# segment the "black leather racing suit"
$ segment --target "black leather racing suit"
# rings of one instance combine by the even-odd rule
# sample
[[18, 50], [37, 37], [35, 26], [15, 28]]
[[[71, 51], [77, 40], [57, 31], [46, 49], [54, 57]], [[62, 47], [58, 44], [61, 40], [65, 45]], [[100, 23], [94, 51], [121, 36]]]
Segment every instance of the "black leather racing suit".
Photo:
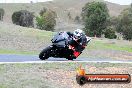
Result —
[[68, 34], [70, 38], [68, 44], [75, 47], [75, 50], [79, 52], [83, 51], [86, 45], [87, 40], [86, 35], [82, 35], [82, 36], [79, 40], [75, 41], [73, 38], [73, 33], [69, 32], [66, 33]]

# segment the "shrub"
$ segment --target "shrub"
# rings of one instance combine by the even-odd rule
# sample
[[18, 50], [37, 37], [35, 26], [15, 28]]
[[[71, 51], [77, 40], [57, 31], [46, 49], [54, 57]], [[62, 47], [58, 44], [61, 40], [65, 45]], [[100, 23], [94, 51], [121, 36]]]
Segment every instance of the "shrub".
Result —
[[12, 21], [14, 24], [26, 27], [33, 27], [33, 20], [34, 16], [33, 13], [30, 12], [25, 10], [19, 10], [21, 11], [14, 12], [12, 16]]
[[0, 8], [0, 20], [3, 21], [3, 19], [4, 13], [5, 13], [3, 8]]
[[105, 38], [114, 39], [118, 36], [115, 35], [115, 31], [111, 28], [108, 28], [106, 29], [104, 35], [105, 33]]
[[56, 19], [55, 21], [56, 16], [57, 16], [55, 12], [50, 10], [45, 10], [44, 8], [44, 12], [42, 9], [40, 13], [40, 14], [41, 15], [36, 17], [37, 24], [37, 28], [42, 29], [40, 30], [54, 31], [55, 29], [54, 28], [56, 24]]

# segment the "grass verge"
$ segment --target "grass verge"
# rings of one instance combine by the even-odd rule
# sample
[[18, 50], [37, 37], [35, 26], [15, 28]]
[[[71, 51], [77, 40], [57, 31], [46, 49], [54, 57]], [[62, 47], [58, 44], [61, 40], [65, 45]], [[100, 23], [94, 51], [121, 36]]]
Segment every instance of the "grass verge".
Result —
[[[132, 45], [130, 44], [125, 44], [125, 39], [123, 43], [123, 41], [121, 42], [118, 41], [120, 40], [113, 41], [115, 42], [110, 42], [110, 39], [107, 39], [107, 41], [105, 40], [93, 39], [88, 46], [87, 49], [94, 50], [100, 49], [101, 50], [105, 49], [106, 50], [112, 50], [123, 51], [132, 52]], [[128, 41], [127, 40], [127, 42], [128, 42]], [[120, 43], [122, 44], [119, 44]]]
[[[126, 73], [132, 74], [132, 64], [128, 64], [106, 63], [90, 63], [72, 62], [69, 62], [65, 63], [38, 63], [40, 64], [35, 63], [29, 64], [30, 63], [20, 64], [0, 64], [0, 88], [80, 88], [76, 82], [75, 75], [76, 77], [76, 71], [78, 67], [82, 64], [82, 66], [85, 70], [86, 68], [86, 73], [91, 74], [123, 74], [128, 74]], [[88, 85], [84, 85], [87, 86], [83, 88], [89, 88], [90, 86], [90, 85], [94, 87], [92, 88], [97, 88], [98, 86], [103, 87], [101, 86], [106, 87], [105, 85], [92, 84]], [[132, 85], [130, 84], [125, 85], [123, 84], [119, 84], [124, 88], [132, 87]], [[109, 88], [116, 88], [120, 86], [118, 85], [112, 85], [112, 87], [110, 83]]]
[[0, 49], [0, 54], [16, 54], [29, 55], [38, 55], [40, 53], [36, 51], [27, 51], [15, 50], [10, 50], [4, 49]]

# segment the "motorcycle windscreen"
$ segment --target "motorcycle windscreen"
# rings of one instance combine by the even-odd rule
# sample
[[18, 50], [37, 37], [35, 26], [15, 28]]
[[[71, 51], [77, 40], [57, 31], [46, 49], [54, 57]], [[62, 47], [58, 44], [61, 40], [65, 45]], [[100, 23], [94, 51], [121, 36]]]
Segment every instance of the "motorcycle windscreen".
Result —
[[66, 45], [66, 41], [64, 40], [65, 41], [61, 41], [57, 43], [53, 43], [53, 45], [56, 45], [58, 47], [65, 47]]
[[51, 40], [53, 44], [59, 47], [65, 47], [66, 45], [66, 41], [69, 41], [67, 40], [69, 36], [66, 32], [61, 32], [59, 33], [58, 33], [54, 36], [52, 40]]

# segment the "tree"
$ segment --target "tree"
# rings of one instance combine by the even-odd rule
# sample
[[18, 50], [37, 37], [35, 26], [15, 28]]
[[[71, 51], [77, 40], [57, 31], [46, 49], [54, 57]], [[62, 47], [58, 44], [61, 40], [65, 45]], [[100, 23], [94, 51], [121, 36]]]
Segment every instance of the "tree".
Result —
[[119, 20], [118, 17], [112, 16], [113, 17], [108, 17], [107, 24], [107, 26], [110, 26], [116, 28], [116, 24], [117, 25]]
[[26, 27], [33, 27], [33, 20], [34, 16], [33, 13], [30, 12], [25, 10], [19, 10], [21, 11], [14, 12], [12, 16], [12, 21], [14, 24]]
[[4, 13], [5, 13], [3, 8], [0, 8], [0, 20], [3, 21], [3, 19]]
[[107, 25], [106, 26], [107, 19], [109, 16], [107, 7], [105, 3], [101, 2], [90, 2], [92, 3], [87, 3], [82, 9], [82, 13], [81, 13], [83, 21], [85, 26], [84, 30], [86, 34], [90, 36], [94, 36], [96, 35], [98, 37], [102, 36], [100, 35], [103, 34], [103, 30], [106, 29]]
[[42, 30], [53, 31], [56, 24], [56, 20], [55, 19], [57, 16], [55, 12], [50, 10], [45, 10], [44, 8], [44, 12], [42, 9], [40, 13], [40, 14], [41, 15], [36, 17], [37, 24], [37, 28], [41, 29]]
[[123, 34], [124, 39], [128, 40], [132, 40], [132, 4], [131, 7], [126, 9], [122, 11], [119, 17], [119, 19], [118, 23], [116, 27], [117, 28], [117, 32], [119, 32]]

